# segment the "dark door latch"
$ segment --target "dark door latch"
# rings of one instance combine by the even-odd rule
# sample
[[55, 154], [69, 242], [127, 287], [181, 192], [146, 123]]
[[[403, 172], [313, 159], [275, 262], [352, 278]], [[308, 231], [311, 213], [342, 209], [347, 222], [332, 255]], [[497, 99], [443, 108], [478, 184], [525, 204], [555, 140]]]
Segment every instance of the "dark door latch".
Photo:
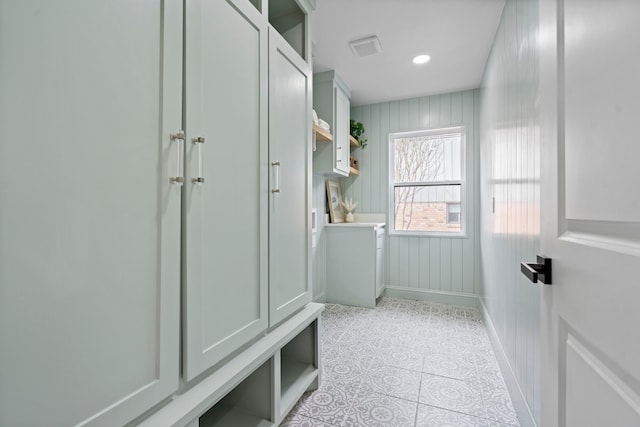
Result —
[[537, 255], [537, 263], [521, 263], [521, 272], [526, 275], [531, 282], [535, 283], [539, 280], [543, 284], [552, 285], [552, 259]]

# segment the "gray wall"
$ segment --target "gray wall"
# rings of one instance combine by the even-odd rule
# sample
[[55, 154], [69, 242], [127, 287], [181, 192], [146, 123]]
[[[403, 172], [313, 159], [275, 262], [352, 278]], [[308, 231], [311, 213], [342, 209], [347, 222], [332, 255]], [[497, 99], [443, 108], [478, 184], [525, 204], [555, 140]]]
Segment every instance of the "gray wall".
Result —
[[[539, 249], [540, 227], [539, 193], [540, 153], [539, 141], [540, 135], [537, 107], [538, 91], [538, 58], [537, 47], [538, 25], [538, 0], [507, 0], [485, 72], [480, 92], [481, 190], [481, 246], [483, 281], [482, 299], [501, 345], [529, 409], [535, 419], [539, 419], [540, 406], [539, 361], [539, 299], [540, 285], [534, 285], [519, 272], [520, 261], [534, 262]], [[491, 199], [495, 197], [495, 213]]]
[[386, 286], [412, 292], [431, 291], [471, 295], [480, 293], [479, 276], [477, 202], [479, 144], [477, 137], [476, 90], [461, 92], [354, 107], [351, 112], [351, 118], [363, 123], [368, 144], [365, 149], [356, 149], [353, 155], [359, 158], [361, 175], [357, 177], [341, 178], [343, 197], [349, 197], [359, 202], [357, 213], [387, 213], [388, 193], [388, 137], [389, 133], [465, 125], [467, 134], [466, 168], [467, 188], [466, 206], [468, 210], [467, 237], [415, 237], [387, 236], [387, 253]]

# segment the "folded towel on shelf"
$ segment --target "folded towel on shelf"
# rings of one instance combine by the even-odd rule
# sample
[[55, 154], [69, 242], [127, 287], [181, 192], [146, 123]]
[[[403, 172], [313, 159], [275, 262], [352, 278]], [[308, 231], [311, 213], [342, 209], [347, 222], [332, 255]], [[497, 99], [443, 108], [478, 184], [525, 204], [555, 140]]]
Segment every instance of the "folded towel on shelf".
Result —
[[323, 129], [329, 133], [330, 133], [330, 128], [329, 124], [325, 121], [321, 119], [319, 119], [318, 122], [318, 126]]
[[316, 125], [318, 125], [318, 120], [319, 122], [318, 116], [314, 108], [313, 113], [313, 123]]

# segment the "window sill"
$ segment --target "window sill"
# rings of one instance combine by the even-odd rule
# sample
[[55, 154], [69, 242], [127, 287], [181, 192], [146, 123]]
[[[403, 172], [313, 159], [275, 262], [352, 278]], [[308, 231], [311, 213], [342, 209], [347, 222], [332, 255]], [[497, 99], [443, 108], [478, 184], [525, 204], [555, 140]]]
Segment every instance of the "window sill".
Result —
[[440, 232], [431, 232], [409, 231], [396, 231], [389, 228], [387, 234], [394, 237], [425, 237], [459, 239], [466, 239], [471, 237], [465, 233], [467, 232], [452, 233]]

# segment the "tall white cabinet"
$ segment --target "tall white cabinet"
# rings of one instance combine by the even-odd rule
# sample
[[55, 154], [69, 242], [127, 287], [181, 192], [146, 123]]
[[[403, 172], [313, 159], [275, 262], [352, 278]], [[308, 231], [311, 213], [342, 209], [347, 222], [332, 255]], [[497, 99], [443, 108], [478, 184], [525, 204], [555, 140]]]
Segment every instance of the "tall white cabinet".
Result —
[[271, 174], [269, 219], [270, 223], [269, 245], [270, 249], [269, 280], [270, 325], [273, 326], [289, 316], [311, 300], [310, 285], [311, 177], [311, 147], [309, 143], [311, 136], [311, 68], [279, 33], [270, 27], [269, 34], [269, 74], [270, 78], [269, 93], [269, 147]]
[[180, 237], [181, 188], [168, 179], [179, 175], [181, 142], [168, 136], [181, 129], [182, 1], [129, 2], [125, 0], [46, 2], [25, 0], [0, 2], [0, 238], [0, 426], [120, 426], [176, 391], [179, 379]]
[[[211, 423], [217, 401], [235, 402], [244, 389], [259, 383], [264, 422], [277, 425], [306, 388], [318, 384], [317, 319], [322, 306], [309, 303], [311, 81], [307, 15], [312, 4], [305, 0], [169, 0], [132, 3], [124, 0], [48, 2], [29, 0], [0, 3], [0, 387], [0, 426], [109, 426], [144, 423], [151, 425], [197, 425], [199, 417]], [[286, 41], [269, 23], [269, 4], [284, 16], [277, 25], [286, 25]], [[291, 40], [301, 35], [303, 41], [291, 48]]]
[[309, 273], [310, 185], [308, 176], [310, 157], [311, 108], [310, 67], [254, 6], [245, 0], [208, 1], [197, 0], [186, 3], [185, 99], [186, 165], [183, 271], [185, 306], [185, 377], [189, 381], [223, 359], [271, 326], [275, 326], [310, 301]]
[[184, 374], [188, 381], [214, 365], [265, 330], [268, 323], [268, 175], [268, 129], [267, 20], [249, 2], [241, 0], [210, 1], [206, 0], [194, 0], [186, 2], [185, 99], [186, 161], [183, 268], [184, 296]]

